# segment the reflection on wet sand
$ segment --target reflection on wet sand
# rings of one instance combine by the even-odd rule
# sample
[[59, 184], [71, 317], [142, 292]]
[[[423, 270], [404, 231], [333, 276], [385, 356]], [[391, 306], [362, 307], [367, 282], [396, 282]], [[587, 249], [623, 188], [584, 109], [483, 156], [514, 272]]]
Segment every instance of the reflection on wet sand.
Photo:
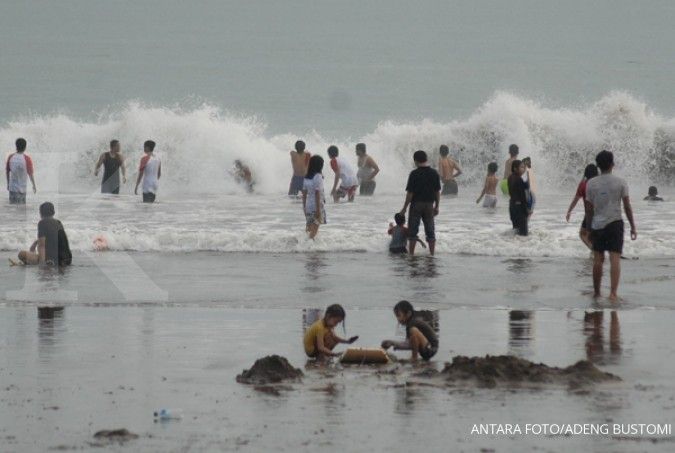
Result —
[[525, 274], [530, 272], [535, 269], [535, 264], [532, 259], [524, 258], [516, 258], [512, 259], [508, 259], [501, 262], [506, 265], [506, 269], [511, 272], [518, 274]]
[[63, 331], [64, 325], [63, 315], [65, 310], [63, 306], [46, 306], [44, 307], [37, 307], [38, 321], [38, 350], [41, 358], [45, 359], [50, 357], [53, 347], [58, 344], [59, 334]]
[[414, 279], [417, 278], [434, 278], [439, 276], [438, 263], [437, 259], [431, 256], [413, 256], [392, 254], [390, 256], [391, 268], [392, 272], [395, 277], [402, 277]]
[[534, 338], [533, 328], [534, 312], [532, 311], [511, 310], [509, 313], [509, 353], [518, 356], [527, 357], [532, 355], [532, 342]]
[[604, 339], [604, 310], [584, 312], [584, 322], [583, 333], [586, 338], [585, 345], [587, 359], [593, 363], [602, 364], [615, 364], [619, 362], [622, 354], [621, 340], [618, 313], [614, 310], [610, 312], [609, 333], [609, 337], [608, 341], [609, 351], [607, 351]]
[[313, 253], [311, 254], [307, 254], [304, 266], [306, 271], [306, 278], [307, 284], [302, 288], [303, 292], [314, 294], [325, 291], [324, 286], [317, 283], [325, 276], [324, 270], [327, 266], [326, 260], [324, 254], [320, 253]]

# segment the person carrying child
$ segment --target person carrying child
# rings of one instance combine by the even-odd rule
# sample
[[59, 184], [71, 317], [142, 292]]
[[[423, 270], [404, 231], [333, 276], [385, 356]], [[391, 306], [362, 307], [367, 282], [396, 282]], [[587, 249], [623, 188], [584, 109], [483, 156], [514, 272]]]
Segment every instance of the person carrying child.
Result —
[[498, 165], [495, 161], [488, 164], [488, 171], [482, 191], [475, 204], [480, 204], [481, 199], [483, 199], [483, 208], [496, 208], [497, 204], [496, 188], [499, 183], [499, 178], [495, 175], [498, 169]]
[[[395, 225], [391, 223], [389, 225], [388, 234], [393, 237], [390, 242], [389, 249], [390, 253], [395, 254], [407, 254], [407, 248], [408, 236], [409, 234], [408, 229], [405, 225], [406, 219], [404, 215], [400, 213], [394, 214]], [[426, 244], [422, 240], [418, 239], [417, 240], [423, 248], [426, 248]]]
[[431, 326], [426, 322], [418, 317], [415, 312], [411, 303], [405, 300], [397, 303], [394, 308], [394, 313], [398, 322], [406, 328], [406, 340], [401, 342], [390, 340], [384, 340], [380, 346], [386, 350], [392, 347], [396, 350], [411, 350], [411, 358], [415, 361], [419, 357], [426, 361], [430, 360], [437, 352], [439, 344], [437, 335]]
[[333, 350], [338, 344], [353, 344], [358, 338], [358, 336], [353, 336], [348, 339], [343, 339], [335, 334], [334, 329], [337, 325], [344, 322], [346, 314], [344, 308], [338, 304], [328, 306], [323, 318], [312, 324], [305, 332], [303, 342], [306, 355], [311, 358], [321, 359], [323, 358], [339, 356], [342, 353], [334, 353]]

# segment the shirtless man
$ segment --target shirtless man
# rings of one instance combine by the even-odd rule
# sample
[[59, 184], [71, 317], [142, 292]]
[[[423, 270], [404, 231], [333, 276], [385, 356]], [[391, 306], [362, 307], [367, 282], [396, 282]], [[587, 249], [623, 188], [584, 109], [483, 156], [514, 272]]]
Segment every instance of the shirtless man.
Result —
[[302, 191], [304, 183], [304, 178], [307, 172], [308, 165], [311, 154], [305, 151], [305, 143], [299, 139], [295, 144], [295, 150], [290, 152], [291, 161], [293, 170], [293, 175], [290, 184], [288, 195], [296, 198], [301, 191]]
[[373, 195], [376, 187], [376, 183], [374, 179], [380, 170], [377, 164], [371, 156], [367, 154], [365, 143], [360, 143], [356, 145], [356, 153], [358, 157], [357, 164], [358, 168], [357, 175], [360, 187], [360, 195], [366, 195], [368, 196]]
[[442, 195], [458, 195], [458, 187], [455, 178], [463, 173], [459, 165], [456, 161], [449, 157], [449, 149], [447, 145], [441, 145], [439, 149], [440, 159], [439, 157], [438, 167], [442, 183], [443, 183]]
[[504, 195], [509, 195], [508, 190], [508, 179], [511, 174], [512, 163], [517, 157], [519, 153], [519, 147], [515, 144], [511, 144], [509, 147], [509, 153], [510, 157], [506, 160], [504, 170], [504, 177], [500, 183], [500, 187]]

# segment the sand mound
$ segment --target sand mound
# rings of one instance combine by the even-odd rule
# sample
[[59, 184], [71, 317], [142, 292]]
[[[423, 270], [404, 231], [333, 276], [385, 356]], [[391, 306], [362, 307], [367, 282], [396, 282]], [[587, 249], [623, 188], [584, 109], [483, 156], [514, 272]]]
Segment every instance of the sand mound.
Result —
[[303, 375], [301, 369], [293, 368], [286, 358], [276, 355], [272, 355], [257, 360], [249, 370], [245, 370], [236, 378], [237, 382], [247, 384], [261, 385], [280, 382], [288, 380], [299, 380]]
[[90, 443], [91, 446], [103, 446], [108, 443], [122, 443], [139, 438], [137, 434], [131, 432], [126, 429], [122, 428], [123, 429], [106, 430], [102, 430], [95, 433], [94, 436], [97, 442], [95, 443]]
[[580, 361], [573, 365], [565, 368], [550, 367], [542, 363], [536, 364], [527, 360], [510, 355], [494, 356], [481, 357], [472, 357], [458, 356], [454, 357], [452, 363], [447, 363], [439, 375], [450, 382], [464, 381], [473, 382], [480, 386], [489, 387], [494, 387], [500, 384], [566, 384], [572, 386], [577, 386], [606, 381], [617, 381], [621, 379], [617, 376], [601, 371], [588, 361]]

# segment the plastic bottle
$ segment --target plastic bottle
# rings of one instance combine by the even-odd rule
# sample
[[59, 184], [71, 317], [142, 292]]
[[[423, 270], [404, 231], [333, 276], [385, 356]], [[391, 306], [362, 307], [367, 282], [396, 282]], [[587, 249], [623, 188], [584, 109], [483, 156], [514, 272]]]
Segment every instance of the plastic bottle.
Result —
[[178, 420], [182, 419], [182, 411], [179, 409], [160, 409], [154, 412], [154, 416], [155, 420], [159, 421], [170, 420]]

